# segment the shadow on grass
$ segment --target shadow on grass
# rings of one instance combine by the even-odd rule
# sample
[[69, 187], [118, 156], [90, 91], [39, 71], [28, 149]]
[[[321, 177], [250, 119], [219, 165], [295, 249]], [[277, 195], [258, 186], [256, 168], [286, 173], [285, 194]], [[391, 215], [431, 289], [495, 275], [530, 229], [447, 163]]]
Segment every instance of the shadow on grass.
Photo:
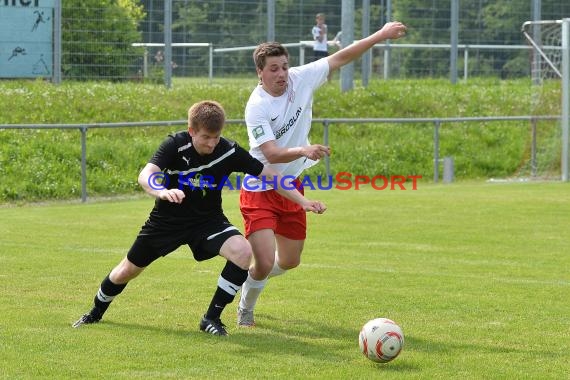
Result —
[[[176, 326], [158, 326], [152, 322], [146, 323], [143, 321], [139, 323], [123, 322], [110, 319], [103, 319], [103, 320], [92, 327], [100, 326], [106, 326], [114, 328], [119, 328], [131, 333], [141, 332], [154, 333], [158, 333], [174, 337], [187, 338], [195, 335], [198, 336], [207, 335], [198, 329], [198, 321], [196, 321], [195, 328], [191, 329], [194, 326], [191, 326], [188, 320]], [[87, 326], [87, 328], [91, 328], [92, 326]], [[84, 326], [80, 327], [84, 329]]]
[[414, 372], [418, 370], [415, 366], [405, 361], [394, 361], [388, 365], [374, 363], [363, 357], [359, 350], [358, 343], [358, 333], [348, 328], [343, 329], [336, 326], [326, 326], [308, 319], [285, 319], [267, 315], [259, 314], [259, 319], [265, 321], [253, 328], [240, 328], [236, 326], [228, 326], [229, 337], [214, 337], [199, 330], [197, 320], [194, 326], [188, 319], [177, 325], [159, 326], [155, 322], [125, 322], [109, 319], [105, 319], [97, 324], [79, 327], [82, 329], [98, 329], [98, 335], [111, 333], [115, 336], [126, 335], [142, 336], [159, 334], [164, 336], [182, 340], [190, 340], [198, 344], [216, 342], [227, 344], [225, 349], [239, 355], [245, 355], [251, 359], [265, 360], [272, 355], [306, 358], [307, 360], [332, 362], [350, 365], [357, 363], [374, 368], [396, 372], [409, 371]]
[[[175, 326], [158, 326], [152, 323], [132, 323], [113, 320], [103, 320], [96, 325], [82, 326], [81, 329], [88, 329], [100, 327], [119, 328], [130, 334], [138, 332], [157, 333], [185, 339], [189, 338], [207, 341], [211, 339], [229, 339], [230, 343], [239, 345], [241, 349], [251, 353], [257, 351], [261, 354], [274, 352], [281, 354], [297, 354], [303, 356], [326, 356], [341, 360], [346, 360], [361, 355], [358, 346], [358, 333], [352, 329], [335, 326], [325, 326], [317, 322], [306, 319], [297, 318], [293, 319], [281, 318], [266, 314], [257, 314], [257, 326], [253, 328], [241, 328], [234, 326], [228, 326], [229, 337], [225, 338], [213, 337], [199, 330], [197, 320], [194, 325], [188, 320]], [[405, 338], [404, 352], [413, 352], [443, 355], [447, 352], [451, 354], [458, 352], [474, 353], [539, 355], [547, 359], [552, 359], [561, 357], [559, 352], [536, 352], [535, 350], [522, 347], [505, 347], [507, 346], [470, 343], [465, 341], [443, 342], [428, 340], [407, 334]], [[398, 362], [397, 369], [415, 370], [415, 366]]]
[[406, 335], [405, 340], [405, 350], [438, 355], [444, 355], [449, 352], [453, 357], [459, 352], [466, 354], [490, 354], [494, 355], [503, 354], [517, 354], [532, 357], [542, 356], [545, 360], [550, 359], [564, 357], [559, 353], [550, 351], [537, 350], [530, 348], [526, 348], [522, 346], [512, 347], [507, 347], [498, 340], [496, 345], [482, 343], [472, 343], [465, 341], [458, 340], [451, 342], [447, 342], [443, 343], [438, 341], [432, 341], [413, 336]]
[[[353, 365], [355, 361], [379, 370], [397, 373], [411, 373], [419, 371], [418, 367], [409, 362], [398, 360], [388, 363], [375, 363], [365, 358], [360, 351], [358, 341], [359, 332], [351, 328], [344, 328], [337, 325], [324, 325], [314, 320], [298, 318], [281, 318], [261, 313], [257, 315], [255, 329], [240, 329], [245, 332], [240, 336], [239, 343], [251, 351], [246, 353], [251, 356], [253, 351], [259, 351], [261, 346], [263, 351], [275, 349], [276, 353], [280, 353], [319, 358], [324, 357], [330, 361], [347, 363]], [[261, 357], [264, 352], [260, 352]]]

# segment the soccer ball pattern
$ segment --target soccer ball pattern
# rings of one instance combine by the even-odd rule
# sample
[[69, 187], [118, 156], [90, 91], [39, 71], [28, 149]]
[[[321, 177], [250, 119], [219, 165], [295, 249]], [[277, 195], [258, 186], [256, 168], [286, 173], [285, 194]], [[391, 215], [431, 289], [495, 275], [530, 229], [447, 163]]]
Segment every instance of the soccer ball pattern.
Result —
[[375, 362], [382, 363], [386, 363], [391, 361], [399, 355], [404, 345], [404, 336], [401, 328], [392, 320], [385, 318], [377, 318], [367, 322], [362, 328], [359, 335], [359, 344], [361, 352], [369, 359]]

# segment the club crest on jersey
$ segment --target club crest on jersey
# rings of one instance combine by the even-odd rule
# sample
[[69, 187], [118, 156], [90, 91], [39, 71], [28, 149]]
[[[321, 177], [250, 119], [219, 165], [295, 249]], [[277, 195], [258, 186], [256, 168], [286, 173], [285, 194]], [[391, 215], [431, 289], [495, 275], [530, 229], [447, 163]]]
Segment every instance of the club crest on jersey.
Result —
[[294, 101], [295, 95], [295, 91], [293, 90], [291, 90], [288, 95], [288, 102], [293, 103]]
[[255, 127], [252, 132], [255, 139], [257, 139], [262, 136], [264, 135], [264, 131], [262, 127], [263, 126], [257, 126], [259, 127]]
[[209, 176], [204, 176], [200, 173], [196, 173], [192, 179], [188, 177], [194, 173], [189, 173], [186, 177], [182, 177], [182, 182], [189, 186], [193, 190], [201, 190], [203, 198], [206, 194], [206, 189], [211, 188], [215, 188], [216, 184], [213, 181], [213, 177]]

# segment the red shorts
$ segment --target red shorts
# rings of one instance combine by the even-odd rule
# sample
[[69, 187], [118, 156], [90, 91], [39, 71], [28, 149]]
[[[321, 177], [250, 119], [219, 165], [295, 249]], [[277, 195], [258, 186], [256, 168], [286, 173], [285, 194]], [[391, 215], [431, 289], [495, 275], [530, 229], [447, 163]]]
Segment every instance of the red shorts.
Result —
[[[305, 240], [306, 236], [306, 211], [299, 205], [280, 195], [274, 190], [255, 192], [247, 191], [241, 188], [240, 195], [240, 208], [244, 221], [246, 239], [252, 233], [264, 229], [271, 229], [275, 233], [293, 240]], [[298, 190], [303, 194], [303, 188]]]

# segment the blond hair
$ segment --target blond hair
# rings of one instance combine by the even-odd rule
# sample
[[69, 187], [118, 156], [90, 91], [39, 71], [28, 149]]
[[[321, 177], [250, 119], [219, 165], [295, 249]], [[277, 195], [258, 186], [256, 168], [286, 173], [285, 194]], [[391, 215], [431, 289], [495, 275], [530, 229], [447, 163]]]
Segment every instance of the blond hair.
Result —
[[193, 130], [198, 131], [203, 128], [210, 132], [218, 132], [223, 129], [225, 122], [225, 112], [220, 103], [212, 100], [206, 100], [193, 104], [188, 111], [188, 129], [192, 128]]

